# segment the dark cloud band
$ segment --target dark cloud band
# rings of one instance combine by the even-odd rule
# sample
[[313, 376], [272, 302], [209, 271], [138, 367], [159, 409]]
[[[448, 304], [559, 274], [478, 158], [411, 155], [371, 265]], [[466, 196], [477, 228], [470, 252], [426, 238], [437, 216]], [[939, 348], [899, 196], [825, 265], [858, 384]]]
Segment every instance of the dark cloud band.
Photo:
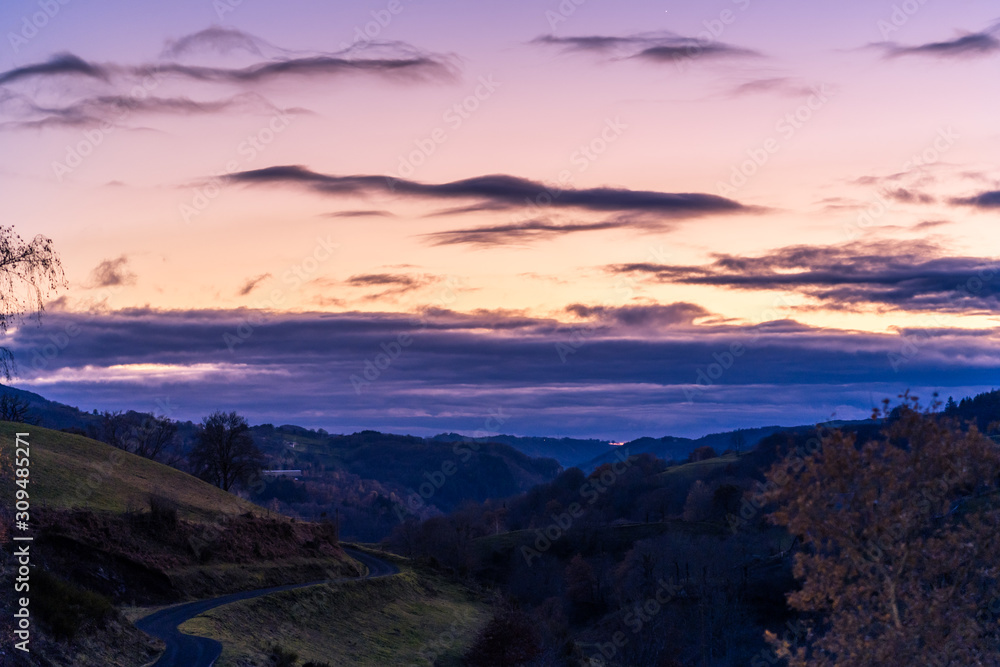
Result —
[[[572, 208], [601, 212], [626, 212], [645, 213], [674, 218], [693, 217], [711, 214], [754, 212], [758, 210], [720, 196], [698, 193], [671, 193], [613, 188], [555, 189], [538, 182], [507, 175], [491, 175], [438, 184], [430, 184], [401, 179], [369, 175], [338, 176], [321, 174], [299, 166], [278, 166], [231, 174], [226, 178], [233, 183], [254, 184], [303, 185], [323, 194], [339, 196], [366, 194], [380, 194], [435, 199], [476, 199], [496, 210], [530, 206], [535, 207]], [[559, 227], [546, 222], [534, 221], [515, 225], [459, 230], [431, 236], [436, 243], [463, 242], [477, 242], [489, 234], [517, 236], [559, 231]], [[614, 223], [599, 223], [591, 228], [607, 228]], [[567, 231], [577, 231], [570, 227], [562, 226]]]
[[[864, 416], [870, 409], [870, 397], [896, 396], [902, 388], [985, 386], [994, 382], [998, 368], [994, 333], [942, 329], [894, 336], [779, 326], [690, 325], [704, 311], [689, 303], [647, 308], [572, 307], [585, 322], [572, 324], [514, 314], [430, 312], [417, 316], [383, 313], [266, 315], [249, 311], [160, 312], [137, 310], [99, 316], [51, 311], [40, 327], [18, 328], [12, 344], [26, 388], [85, 409], [152, 409], [158, 402], [177, 405], [176, 418], [199, 419], [214, 408], [237, 409], [256, 422], [298, 423], [344, 433], [367, 428], [427, 434], [449, 430], [477, 430], [491, 409], [502, 408], [513, 417], [504, 427], [517, 434], [637, 437], [641, 435], [698, 434], [737, 426], [804, 423], [825, 419], [835, 410], [839, 417]], [[252, 332], [229, 350], [222, 336], [243, 326]]]
[[1000, 305], [1000, 260], [993, 258], [943, 257], [938, 247], [918, 242], [883, 242], [874, 244], [852, 244], [837, 247], [789, 246], [758, 257], [743, 257], [721, 254], [708, 265], [694, 266], [636, 263], [611, 267], [612, 272], [645, 275], [664, 282], [714, 286], [745, 290], [784, 290], [800, 292], [823, 302], [829, 307], [876, 305], [915, 311], [961, 312], [980, 311], [994, 312]]
[[708, 39], [685, 37], [671, 33], [646, 33], [621, 36], [590, 36], [558, 37], [554, 35], [543, 35], [533, 40], [532, 44], [558, 48], [565, 52], [592, 53], [620, 59], [638, 59], [653, 62], [671, 62], [696, 58], [754, 58], [762, 56], [759, 52]]

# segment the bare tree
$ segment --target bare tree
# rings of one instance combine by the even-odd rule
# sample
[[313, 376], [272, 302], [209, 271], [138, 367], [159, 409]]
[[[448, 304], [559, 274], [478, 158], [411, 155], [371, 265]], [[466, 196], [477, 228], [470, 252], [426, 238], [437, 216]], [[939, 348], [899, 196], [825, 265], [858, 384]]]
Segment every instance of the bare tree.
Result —
[[119, 410], [114, 411], [105, 411], [101, 413], [101, 418], [100, 440], [119, 449], [128, 450], [128, 437], [129, 425], [127, 415]]
[[130, 440], [131, 451], [136, 454], [156, 461], [167, 449], [172, 444], [177, 431], [177, 424], [167, 417], [159, 418], [152, 415], [140, 415], [140, 418], [133, 428]]
[[37, 422], [32, 417], [29, 411], [29, 405], [26, 400], [12, 393], [4, 393], [0, 398], [0, 421], [33, 424]]
[[738, 429], [731, 433], [731, 442], [736, 453], [740, 454], [746, 446], [747, 442], [746, 429]]
[[196, 475], [228, 492], [237, 483], [245, 484], [262, 468], [263, 456], [254, 443], [246, 419], [234, 412], [216, 411], [204, 419], [199, 426], [196, 440], [189, 459]]
[[[44, 302], [50, 292], [66, 286], [61, 262], [54, 250], [52, 240], [39, 234], [28, 244], [11, 227], [0, 226], [0, 333], [6, 333], [9, 325], [20, 320], [27, 313], [32, 313], [37, 320], [44, 309]], [[7, 347], [0, 347], [0, 372], [8, 381], [16, 370], [13, 355]]]
[[157, 461], [167, 450], [173, 442], [177, 429], [176, 423], [165, 417], [158, 418], [152, 414], [131, 411], [124, 413], [120, 411], [103, 411], [99, 440], [118, 448]]

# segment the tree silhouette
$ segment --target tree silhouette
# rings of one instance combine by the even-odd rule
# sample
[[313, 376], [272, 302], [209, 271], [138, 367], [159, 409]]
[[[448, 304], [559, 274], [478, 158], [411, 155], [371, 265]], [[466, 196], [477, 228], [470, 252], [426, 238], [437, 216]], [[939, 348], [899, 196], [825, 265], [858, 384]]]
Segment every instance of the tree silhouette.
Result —
[[104, 411], [101, 415], [100, 439], [113, 446], [149, 459], [156, 460], [167, 451], [172, 442], [177, 431], [177, 424], [167, 417], [159, 418], [151, 414], [132, 411]]
[[790, 606], [808, 615], [806, 645], [795, 646], [770, 634], [767, 638], [791, 666], [877, 665], [1000, 665], [1000, 543], [994, 532], [1000, 516], [997, 493], [1000, 480], [1000, 448], [971, 425], [967, 430], [930, 412], [921, 412], [915, 398], [903, 396], [913, 404], [894, 409], [880, 437], [857, 447], [855, 437], [836, 431], [824, 438], [818, 451], [803, 459], [793, 455], [775, 464], [767, 475], [770, 487], [767, 498], [780, 504], [772, 519], [803, 539], [803, 549], [795, 555], [794, 575], [802, 581], [802, 589], [787, 596]]
[[747, 442], [746, 429], [738, 429], [733, 431], [730, 438], [733, 448], [737, 454], [740, 454], [746, 446]]
[[11, 393], [4, 393], [0, 398], [0, 421], [31, 424], [35, 424], [37, 420], [31, 417], [28, 402], [24, 399]]
[[574, 613], [575, 620], [585, 620], [599, 611], [599, 582], [593, 568], [580, 554], [576, 554], [565, 569], [566, 593]]
[[[9, 325], [20, 320], [27, 313], [32, 313], [37, 319], [44, 310], [44, 301], [50, 293], [66, 285], [61, 262], [54, 250], [52, 240], [39, 234], [28, 244], [15, 232], [13, 227], [0, 226], [0, 333], [6, 333]], [[7, 347], [0, 347], [0, 373], [9, 381], [15, 369], [13, 354]]]
[[191, 466], [198, 477], [228, 491], [237, 483], [245, 484], [261, 471], [263, 456], [254, 443], [246, 419], [234, 412], [216, 411], [204, 419], [198, 428], [195, 444], [189, 458]]
[[466, 655], [466, 664], [472, 667], [515, 667], [526, 664], [539, 655], [541, 651], [539, 635], [534, 625], [526, 615], [507, 600], [501, 600], [494, 604], [493, 616], [476, 637]]

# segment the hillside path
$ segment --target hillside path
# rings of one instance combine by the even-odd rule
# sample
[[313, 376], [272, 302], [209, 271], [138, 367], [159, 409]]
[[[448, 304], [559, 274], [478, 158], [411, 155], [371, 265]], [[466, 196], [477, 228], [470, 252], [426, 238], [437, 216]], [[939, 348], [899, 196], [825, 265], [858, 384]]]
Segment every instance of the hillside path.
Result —
[[217, 640], [180, 633], [178, 626], [190, 619], [216, 607], [273, 593], [327, 583], [336, 583], [389, 576], [399, 573], [399, 567], [375, 557], [352, 549], [344, 548], [345, 552], [368, 567], [369, 571], [366, 576], [317, 581], [301, 584], [295, 584], [247, 591], [181, 604], [157, 611], [136, 621], [134, 626], [148, 634], [163, 640], [166, 644], [166, 648], [153, 667], [211, 667], [221, 654], [222, 646]]

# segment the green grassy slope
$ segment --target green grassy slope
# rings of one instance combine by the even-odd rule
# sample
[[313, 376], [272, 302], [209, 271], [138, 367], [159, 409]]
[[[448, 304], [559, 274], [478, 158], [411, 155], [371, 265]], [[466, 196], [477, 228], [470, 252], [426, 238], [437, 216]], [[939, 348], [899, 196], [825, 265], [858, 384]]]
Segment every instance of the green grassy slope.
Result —
[[673, 466], [661, 473], [662, 477], [671, 479], [675, 481], [683, 480], [692, 483], [697, 479], [701, 479], [720, 468], [724, 468], [730, 464], [738, 464], [741, 458], [746, 456], [750, 453], [737, 454], [729, 453], [714, 458]]
[[83, 508], [120, 513], [130, 509], [147, 509], [150, 491], [154, 492], [175, 502], [180, 516], [189, 520], [206, 521], [220, 514], [265, 513], [261, 508], [180, 471], [84, 437], [29, 425], [0, 422], [0, 445], [13, 451], [16, 432], [29, 433], [26, 439], [30, 446], [30, 494], [32, 506], [59, 509]]
[[217, 608], [182, 625], [181, 631], [214, 638], [224, 644], [218, 667], [234, 667], [245, 664], [263, 664], [275, 644], [298, 655], [300, 660], [340, 665], [383, 667], [387, 665], [460, 665], [460, 657], [489, 616], [488, 608], [463, 587], [431, 574], [404, 569], [401, 574], [372, 580], [317, 586], [274, 594]]

